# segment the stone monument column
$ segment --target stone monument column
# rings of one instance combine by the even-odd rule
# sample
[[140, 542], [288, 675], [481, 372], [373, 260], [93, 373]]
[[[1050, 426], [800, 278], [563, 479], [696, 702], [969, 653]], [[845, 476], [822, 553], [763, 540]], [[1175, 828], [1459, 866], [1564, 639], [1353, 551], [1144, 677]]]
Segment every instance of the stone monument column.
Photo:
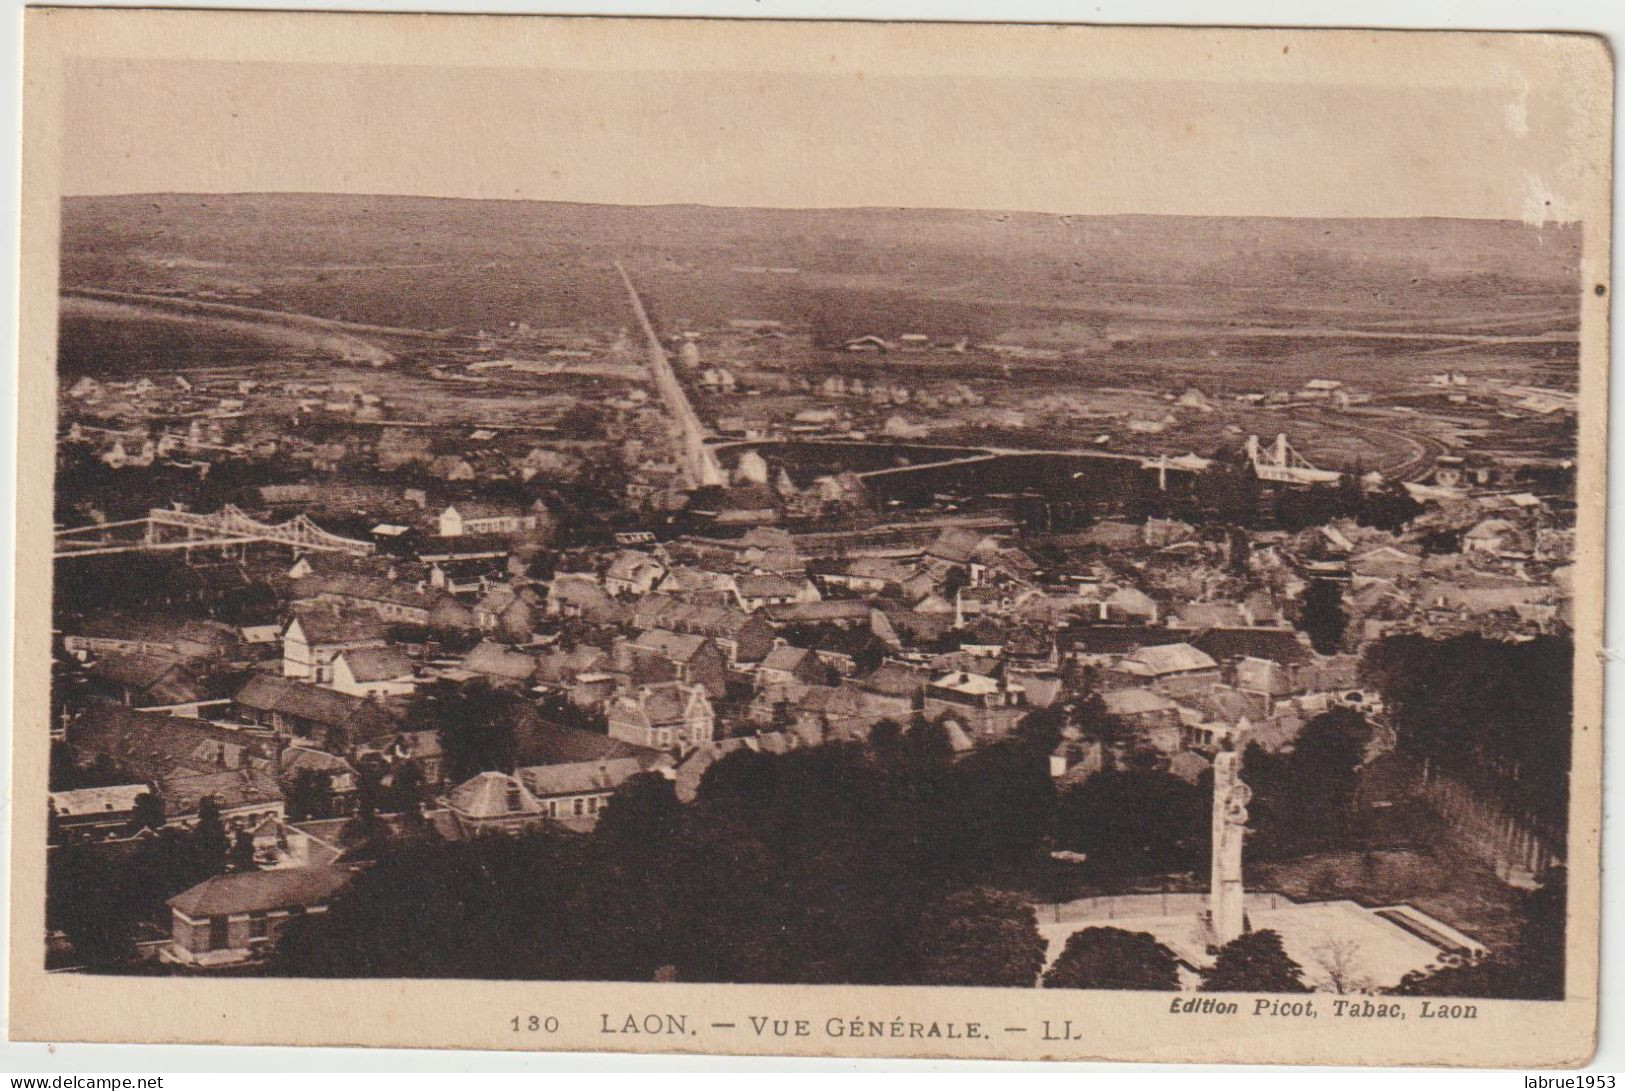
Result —
[[1214, 947], [1222, 946], [1241, 935], [1245, 929], [1244, 889], [1242, 873], [1243, 844], [1248, 816], [1246, 808], [1252, 796], [1250, 788], [1239, 780], [1240, 753], [1225, 749], [1216, 755], [1213, 768], [1214, 776], [1209, 921]]

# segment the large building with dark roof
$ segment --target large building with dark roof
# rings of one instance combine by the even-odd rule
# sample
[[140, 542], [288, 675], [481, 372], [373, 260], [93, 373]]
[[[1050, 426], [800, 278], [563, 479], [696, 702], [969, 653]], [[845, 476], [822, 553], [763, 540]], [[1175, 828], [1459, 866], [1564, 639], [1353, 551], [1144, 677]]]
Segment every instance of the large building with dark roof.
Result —
[[306, 915], [326, 912], [333, 898], [348, 885], [353, 873], [337, 865], [239, 872], [212, 877], [170, 899], [171, 941], [161, 954], [166, 960], [196, 968], [233, 965], [263, 958], [289, 923]]

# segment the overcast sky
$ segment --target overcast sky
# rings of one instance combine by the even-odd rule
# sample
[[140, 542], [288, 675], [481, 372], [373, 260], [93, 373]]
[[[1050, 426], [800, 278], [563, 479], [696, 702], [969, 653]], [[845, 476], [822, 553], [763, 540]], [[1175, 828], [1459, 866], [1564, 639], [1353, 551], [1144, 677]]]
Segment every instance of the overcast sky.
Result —
[[541, 66], [527, 69], [511, 40], [427, 39], [372, 54], [458, 65], [336, 63], [347, 51], [328, 36], [309, 62], [81, 59], [63, 67], [61, 173], [64, 193], [299, 191], [789, 207], [892, 205], [1048, 211], [1305, 215], [1425, 215], [1565, 219], [1573, 216], [1578, 168], [1564, 157], [1577, 123], [1571, 91], [1552, 78], [1544, 49], [1526, 65], [1517, 50], [1445, 46], [1429, 55], [1416, 35], [1340, 39], [1263, 31], [1236, 49], [1188, 38], [1165, 49], [1107, 49], [1077, 37], [944, 38], [907, 49], [810, 26], [774, 28], [772, 39], [727, 38], [738, 25], [712, 23], [663, 44], [645, 22], [619, 39], [589, 34], [569, 48], [532, 49]]

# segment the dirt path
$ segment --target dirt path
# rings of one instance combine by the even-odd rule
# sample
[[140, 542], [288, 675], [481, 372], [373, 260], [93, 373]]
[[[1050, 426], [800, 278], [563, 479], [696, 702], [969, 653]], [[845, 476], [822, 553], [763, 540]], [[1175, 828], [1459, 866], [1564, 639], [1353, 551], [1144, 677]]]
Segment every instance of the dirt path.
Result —
[[140, 298], [121, 298], [122, 293], [64, 293], [60, 310], [64, 316], [165, 322], [228, 331], [292, 349], [332, 354], [344, 360], [380, 365], [394, 361], [395, 355], [380, 345], [359, 336], [344, 325], [310, 317], [241, 308], [205, 305], [159, 306]]
[[351, 322], [292, 312], [142, 293], [86, 288], [64, 289], [61, 294], [64, 301], [74, 299], [103, 301], [139, 308], [147, 308], [164, 314], [222, 318], [255, 323], [330, 331], [356, 335], [365, 334], [404, 337], [442, 341], [467, 341], [465, 336], [420, 329]]

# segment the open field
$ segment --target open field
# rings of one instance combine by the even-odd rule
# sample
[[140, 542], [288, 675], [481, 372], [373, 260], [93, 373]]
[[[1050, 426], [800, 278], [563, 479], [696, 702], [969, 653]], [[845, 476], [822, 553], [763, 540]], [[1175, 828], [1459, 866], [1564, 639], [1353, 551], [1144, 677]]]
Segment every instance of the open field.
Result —
[[657, 322], [716, 325], [739, 316], [773, 317], [807, 326], [821, 339], [907, 332], [990, 338], [1012, 329], [1062, 340], [1091, 339], [1119, 323], [1137, 333], [1147, 325], [1259, 326], [1515, 333], [1505, 320], [1529, 315], [1537, 333], [1573, 330], [1579, 229], [1484, 221], [1230, 219], [1170, 217], [1091, 217], [888, 209], [792, 210], [601, 206], [288, 194], [77, 198], [64, 203], [63, 286], [204, 295], [320, 317], [418, 329], [496, 330], [516, 321], [548, 326], [624, 323], [611, 262], [619, 257], [638, 278]]
[[[1109, 434], [1109, 451], [1211, 454], [1282, 430], [1316, 464], [1416, 475], [1450, 446], [1513, 450], [1567, 444], [1563, 419], [1524, 421], [1482, 398], [1463, 409], [1424, 385], [1428, 374], [1450, 370], [1476, 383], [1514, 383], [1572, 390], [1577, 379], [1577, 228], [1450, 220], [1304, 220], [1055, 216], [881, 209], [787, 210], [593, 206], [386, 197], [149, 195], [64, 202], [62, 376], [242, 364], [323, 373], [337, 365], [387, 365], [393, 416], [434, 419], [477, 405], [480, 419], [521, 421], [572, 395], [603, 396], [642, 380], [635, 368], [600, 349], [631, 321], [612, 262], [625, 261], [661, 334], [698, 330], [704, 361], [729, 365], [756, 394], [701, 398], [708, 420], [745, 414], [783, 419], [827, 400], [793, 384], [833, 376], [900, 383], [933, 397], [956, 384], [975, 390], [983, 408], [839, 405], [848, 427], [875, 432], [895, 415], [942, 443], [1071, 450]], [[1371, 399], [1372, 413], [1336, 413], [1316, 405], [1247, 406], [1237, 397], [1295, 390], [1314, 378], [1341, 381]], [[967, 351], [852, 354], [844, 342], [868, 334], [894, 340], [906, 332], [969, 345]], [[584, 337], [596, 350], [548, 375], [463, 367], [505, 358], [541, 360]], [[777, 321], [788, 336], [765, 340], [729, 330], [740, 318]], [[1172, 399], [1195, 386], [1208, 408], [1175, 407]]]

